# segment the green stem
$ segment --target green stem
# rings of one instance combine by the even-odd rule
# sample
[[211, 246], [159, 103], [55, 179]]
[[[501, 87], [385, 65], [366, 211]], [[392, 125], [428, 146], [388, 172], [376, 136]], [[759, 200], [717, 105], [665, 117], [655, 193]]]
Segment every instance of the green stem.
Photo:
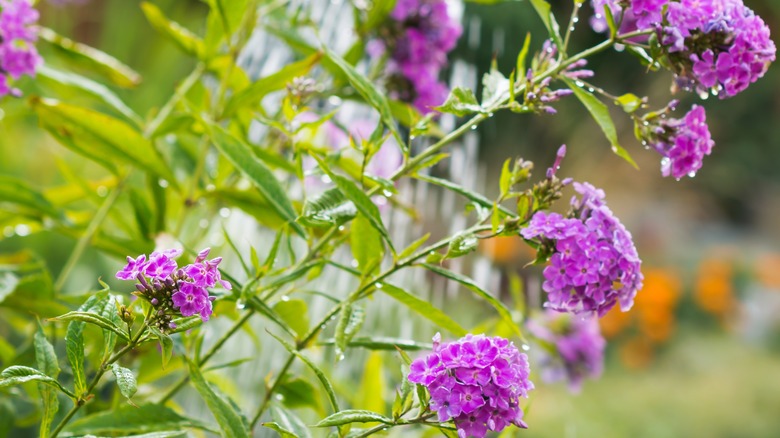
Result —
[[84, 233], [79, 239], [74, 249], [67, 260], [65, 265], [59, 274], [54, 285], [54, 290], [60, 292], [66, 281], [69, 275], [78, 262], [89, 243], [105, 219], [108, 213], [117, 200], [127, 180], [127, 175], [125, 175], [99, 208], [88, 225]]
[[273, 394], [281, 382], [284, 376], [294, 362], [296, 357], [295, 353], [290, 355], [280, 371], [274, 380], [274, 383], [268, 388], [260, 405], [250, 424], [250, 430], [254, 429], [257, 423], [264, 413]]
[[149, 139], [154, 135], [162, 124], [178, 104], [201, 77], [206, 69], [204, 63], [199, 63], [196, 67], [182, 82], [177, 88], [174, 94], [159, 111], [153, 120], [149, 123], [144, 131], [144, 136]]
[[573, 1], [574, 4], [573, 9], [566, 31], [565, 35], [562, 49], [560, 51], [564, 56], [567, 51], [571, 35], [575, 26], [580, 9], [582, 4], [576, 0]]
[[85, 394], [79, 395], [74, 405], [50, 435], [50, 438], [56, 438], [58, 435], [78, 411], [89, 399], [90, 395], [97, 385], [102, 377], [108, 369], [108, 367], [114, 363], [127, 353], [137, 346], [141, 337], [145, 332], [147, 327], [147, 323], [145, 320], [143, 325], [135, 336], [130, 341], [127, 345], [113, 355], [108, 359], [103, 361], [96, 374], [88, 386]]

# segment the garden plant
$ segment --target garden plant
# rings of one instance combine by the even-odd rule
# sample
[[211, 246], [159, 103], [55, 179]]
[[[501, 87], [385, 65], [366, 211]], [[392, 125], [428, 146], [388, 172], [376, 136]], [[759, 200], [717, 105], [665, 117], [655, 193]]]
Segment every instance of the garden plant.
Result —
[[[0, 175], [0, 210], [4, 226], [30, 233], [48, 230], [77, 241], [55, 280], [32, 251], [0, 255], [0, 348], [0, 435], [33, 428], [42, 436], [204, 436], [363, 437], [371, 435], [481, 437], [495, 433], [518, 436], [535, 425], [523, 417], [538, 380], [566, 382], [574, 393], [602, 372], [605, 344], [597, 320], [615, 307], [628, 313], [643, 284], [642, 263], [631, 234], [608, 206], [609, 194], [587, 182], [566, 177], [567, 151], [581, 145], [538, 145], [558, 152], [552, 162], [535, 164], [520, 157], [507, 157], [495, 187], [481, 194], [440, 176], [451, 145], [500, 111], [519, 117], [568, 117], [554, 108], [561, 99], [580, 101], [605, 136], [597, 141], [615, 152], [615, 165], [636, 166], [630, 152], [620, 144], [612, 113], [633, 121], [638, 153], [658, 155], [661, 176], [679, 180], [697, 175], [715, 145], [701, 99], [720, 106], [762, 77], [776, 57], [768, 26], [741, 0], [572, 0], [568, 16], [556, 16], [546, 0], [529, 0], [515, 4], [541, 20], [548, 35], [533, 37], [523, 29], [511, 29], [523, 43], [512, 71], [500, 71], [494, 63], [477, 90], [447, 85], [448, 57], [463, 33], [453, 0], [355, 0], [347, 3], [351, 20], [340, 26], [350, 33], [348, 49], [331, 47], [309, 15], [316, 1], [204, 0], [210, 10], [199, 32], [171, 21], [152, 0], [138, 4], [153, 28], [197, 62], [192, 72], [178, 83], [163, 107], [139, 115], [115, 91], [155, 83], [110, 55], [46, 28], [31, 0], [0, 0], [0, 96], [6, 101], [24, 99], [42, 129], [64, 148], [102, 168], [103, 179], [94, 182], [71, 172], [64, 190], [41, 190], [23, 179]], [[533, 308], [518, 285], [505, 297], [452, 268], [453, 259], [472, 257], [481, 241], [509, 237], [531, 247], [540, 270], [544, 303]], [[448, 236], [420, 235], [405, 243], [395, 239], [390, 214], [416, 215], [399, 184], [405, 181], [438, 187], [466, 200], [469, 225]], [[632, 57], [651, 74], [669, 76], [669, 100], [655, 103], [628, 90], [607, 90], [590, 83], [589, 57]], [[484, 322], [469, 329], [425, 295], [408, 289], [400, 279], [414, 269], [462, 286], [490, 311]], [[432, 328], [406, 337], [376, 336], [363, 328], [368, 308], [380, 305], [379, 296], [387, 296]], [[241, 56], [257, 31], [274, 36], [296, 59], [257, 79], [246, 72]], [[367, 373], [362, 388], [338, 381], [336, 368], [358, 361], [394, 372], [386, 386], [382, 372]], [[114, 261], [116, 267], [99, 278], [75, 278], [86, 251], [95, 249]], [[237, 367], [245, 371], [234, 377], [240, 391], [257, 391], [253, 405], [238, 405], [215, 375]], [[258, 241], [229, 226], [219, 229], [220, 218], [235, 211], [270, 238]], [[277, 348], [223, 355], [240, 334]], [[332, 271], [351, 277], [314, 292], [308, 285]], [[247, 373], [242, 364], [275, 350], [264, 368]], [[578, 35], [595, 32], [604, 38], [593, 47], [582, 47]], [[182, 394], [196, 398], [211, 414], [191, 409]], [[215, 245], [204, 236], [216, 226], [224, 244]], [[377, 366], [375, 350], [393, 359]], [[444, 129], [444, 117], [457, 121], [453, 129]], [[360, 109], [349, 116], [342, 109], [349, 105]], [[65, 284], [84, 285], [66, 293]], [[37, 53], [44, 44], [51, 59]]]

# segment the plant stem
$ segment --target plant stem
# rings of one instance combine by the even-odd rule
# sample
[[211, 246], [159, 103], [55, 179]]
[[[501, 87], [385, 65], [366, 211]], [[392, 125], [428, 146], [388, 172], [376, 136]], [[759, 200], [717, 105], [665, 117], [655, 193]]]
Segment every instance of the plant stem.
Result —
[[79, 395], [74, 405], [50, 435], [50, 438], [56, 438], [61, 431], [78, 411], [89, 399], [89, 397], [110, 365], [114, 363], [127, 353], [137, 346], [141, 337], [145, 332], [148, 324], [145, 320], [144, 323], [135, 336], [130, 341], [127, 345], [113, 355], [102, 363], [89, 385], [85, 394]]
[[88, 225], [84, 233], [79, 239], [74, 249], [67, 260], [65, 265], [59, 274], [54, 285], [54, 290], [60, 292], [66, 281], [69, 275], [85, 251], [87, 246], [117, 200], [127, 180], [127, 174], [120, 180], [114, 189], [99, 208]]
[[250, 431], [254, 428], [265, 411], [272, 396], [284, 377], [284, 376], [294, 362], [296, 357], [295, 353], [290, 355], [280, 371], [274, 380], [274, 383], [268, 388], [260, 405], [250, 424]]

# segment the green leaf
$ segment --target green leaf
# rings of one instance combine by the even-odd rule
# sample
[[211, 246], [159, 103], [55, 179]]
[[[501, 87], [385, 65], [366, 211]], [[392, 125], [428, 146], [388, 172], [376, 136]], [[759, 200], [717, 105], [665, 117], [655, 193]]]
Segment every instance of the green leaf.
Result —
[[430, 233], [426, 233], [425, 235], [413, 242], [406, 248], [397, 254], [396, 260], [402, 260], [414, 254], [430, 237]]
[[631, 93], [627, 93], [618, 97], [615, 102], [615, 104], [620, 106], [626, 113], [630, 114], [635, 112], [640, 109], [644, 102], [643, 99]]
[[292, 204], [288, 198], [285, 190], [268, 167], [250, 152], [250, 147], [218, 125], [209, 124], [207, 128], [214, 144], [223, 155], [252, 182], [280, 216], [289, 222], [292, 228], [301, 236], [305, 236], [305, 232], [295, 221], [297, 216]]
[[380, 290], [406, 306], [411, 310], [419, 314], [440, 327], [459, 337], [464, 336], [469, 332], [445, 313], [428, 302], [392, 284], [387, 283], [383, 283]]
[[174, 318], [171, 322], [177, 326], [175, 328], [170, 330], [168, 333], [177, 333], [193, 329], [202, 325], [202, 319], [198, 314], [193, 316], [187, 317]]
[[189, 362], [189, 370], [191, 379], [194, 386], [206, 403], [211, 412], [213, 413], [221, 429], [223, 437], [249, 437], [250, 434], [244, 419], [240, 413], [236, 411], [230, 403], [215, 392], [205, 380], [202, 375], [200, 370], [196, 364]]
[[496, 310], [499, 315], [518, 336], [522, 337], [522, 332], [514, 321], [510, 312], [504, 304], [492, 295], [483, 289], [471, 279], [438, 266], [429, 264], [422, 264], [423, 267], [435, 273], [444, 277], [455, 281], [465, 286], [487, 302]]
[[80, 321], [85, 323], [89, 323], [110, 331], [120, 336], [125, 340], [130, 340], [127, 336], [115, 322], [101, 315], [91, 311], [87, 312], [79, 311], [72, 311], [60, 316], [48, 319], [48, 321]]
[[315, 427], [328, 427], [346, 425], [344, 424], [375, 422], [386, 424], [393, 424], [393, 420], [375, 412], [364, 410], [344, 410], [331, 415], [322, 420], [315, 425]]
[[459, 233], [450, 240], [445, 258], [456, 258], [472, 252], [476, 250], [478, 242], [477, 237], [472, 233]]
[[482, 101], [482, 108], [487, 109], [495, 105], [501, 101], [504, 95], [509, 93], [510, 87], [509, 81], [503, 74], [498, 71], [497, 67], [494, 62], [489, 72], [484, 75], [482, 82], [483, 86]]
[[340, 410], [333, 386], [320, 368], [306, 356], [296, 349], [295, 347], [273, 333], [268, 333], [284, 346], [290, 353], [294, 355], [307, 365], [314, 373], [324, 388], [334, 412], [338, 412]]
[[543, 22], [549, 34], [559, 49], [563, 49], [563, 43], [560, 34], [560, 29], [549, 4], [546, 0], [529, 0]]
[[317, 52], [304, 59], [284, 66], [277, 72], [256, 81], [246, 88], [235, 94], [228, 100], [223, 113], [223, 117], [229, 117], [241, 108], [259, 105], [265, 96], [273, 92], [281, 90], [293, 79], [297, 77], [304, 76], [319, 62], [322, 57], [322, 52]]
[[206, 424], [198, 420], [188, 418], [178, 414], [166, 406], [154, 404], [146, 404], [139, 407], [125, 406], [115, 409], [98, 412], [75, 420], [64, 428], [64, 432], [61, 436], [107, 435], [114, 436], [126, 436], [136, 434], [144, 434], [163, 431], [178, 430], [186, 428], [210, 429]]
[[58, 381], [51, 377], [36, 369], [24, 366], [11, 366], [0, 372], [0, 388], [10, 386], [18, 385], [32, 381], [37, 381], [56, 388], [60, 390], [72, 398], [76, 398], [74, 394], [62, 386]]
[[175, 22], [169, 20], [157, 6], [149, 2], [142, 2], [141, 7], [144, 14], [152, 26], [160, 33], [176, 44], [179, 48], [187, 54], [197, 58], [202, 56], [205, 52], [203, 42], [199, 37], [187, 29]]
[[[311, 433], [306, 425], [294, 412], [276, 404], [272, 404], [269, 410], [270, 410], [271, 416], [280, 427], [289, 432], [292, 433], [295, 438], [311, 438]], [[263, 423], [264, 426], [274, 428], [271, 426], [265, 426], [268, 424], [275, 424], [273, 423]]]
[[173, 351], [173, 341], [171, 337], [167, 334], [162, 332], [155, 327], [150, 327], [149, 330], [155, 335], [159, 342], [162, 358], [162, 364], [163, 370], [167, 365], [172, 357]]
[[378, 351], [371, 351], [365, 363], [362, 379], [361, 379], [359, 396], [355, 403], [358, 408], [374, 412], [382, 412], [386, 410], [385, 399], [385, 389], [386, 385], [383, 367], [382, 353]]
[[[122, 322], [119, 315], [117, 305], [116, 298], [108, 294], [109, 287], [101, 282], [109, 298], [103, 302], [102, 308], [99, 307], [95, 309], [95, 313], [111, 322], [116, 327], [121, 327]], [[104, 347], [103, 359], [107, 359], [112, 353], [116, 345], [117, 335], [115, 331], [111, 329], [103, 329]], [[121, 335], [122, 339], [126, 339], [125, 335]]]
[[52, 99], [32, 98], [31, 105], [38, 115], [43, 126], [59, 141], [77, 152], [106, 166], [111, 170], [115, 170], [115, 165], [119, 160], [162, 177], [175, 185], [176, 179], [168, 166], [153, 145], [136, 130], [125, 123], [110, 116], [84, 108], [70, 105]]
[[136, 379], [131, 370], [121, 367], [116, 363], [114, 363], [110, 366], [114, 375], [121, 394], [127, 399], [131, 399], [137, 390], [137, 384]]
[[361, 328], [364, 322], [365, 317], [365, 313], [362, 307], [354, 304], [348, 304], [342, 308], [339, 321], [336, 327], [335, 334], [335, 339], [339, 360], [343, 359], [346, 350], [350, 342]]
[[138, 85], [141, 81], [141, 75], [115, 58], [103, 52], [89, 46], [75, 42], [58, 34], [47, 28], [39, 27], [39, 35], [41, 39], [49, 43], [55, 48], [59, 55], [71, 64], [101, 75], [120, 87], [130, 88]]
[[265, 422], [260, 424], [262, 426], [271, 429], [275, 431], [279, 434], [281, 438], [298, 438], [300, 437], [290, 430], [284, 428], [275, 422]]
[[74, 73], [66, 72], [54, 69], [44, 64], [37, 69], [36, 82], [42, 82], [45, 86], [48, 82], [51, 86], [60, 87], [89, 95], [101, 101], [119, 114], [123, 115], [128, 120], [139, 126], [143, 123], [142, 119], [130, 108], [112, 91], [107, 87], [99, 83], [87, 78]]
[[365, 101], [379, 112], [382, 121], [402, 148], [406, 148], [406, 142], [401, 138], [394, 121], [388, 101], [384, 94], [370, 81], [364, 76], [357, 72], [354, 67], [338, 55], [325, 47], [325, 57], [342, 71], [353, 88], [362, 96]]
[[[364, 348], [370, 350], [384, 350], [395, 351], [399, 349], [412, 351], [429, 350], [433, 347], [431, 343], [420, 343], [415, 341], [404, 339], [384, 337], [356, 337], [351, 340], [348, 345], [349, 348]], [[318, 342], [318, 345], [330, 346], [336, 344], [335, 339], [328, 339]]]
[[282, 396], [284, 405], [291, 408], [304, 407], [311, 407], [318, 411], [322, 410], [318, 393], [311, 383], [306, 380], [299, 378], [287, 378], [277, 387], [277, 393]]
[[378, 207], [374, 204], [370, 197], [363, 192], [354, 182], [342, 176], [333, 173], [321, 159], [315, 155], [312, 156], [318, 161], [321, 168], [331, 179], [347, 198], [351, 200], [357, 209], [371, 224], [382, 236], [392, 251], [394, 250], [389, 234], [383, 224]]
[[602, 130], [612, 146], [612, 151], [625, 160], [638, 170], [638, 167], [627, 151], [619, 144], [616, 129], [613, 121], [609, 113], [608, 107], [591, 93], [580, 87], [570, 80], [563, 79], [576, 96], [589, 112]]
[[300, 337], [306, 334], [309, 329], [309, 322], [308, 311], [306, 302], [300, 299], [290, 299], [286, 300], [281, 300], [273, 306], [273, 309], [278, 316]]
[[516, 62], [516, 80], [518, 81], [525, 80], [526, 72], [526, 61], [530, 46], [531, 38], [530, 31], [526, 35], [522, 48], [518, 55]]
[[357, 210], [354, 203], [345, 196], [342, 191], [337, 188], [331, 188], [311, 199], [307, 199], [304, 205], [302, 213], [298, 220], [298, 222], [311, 227], [329, 227], [343, 224], [355, 218], [357, 214]]
[[[417, 174], [414, 177], [423, 181], [440, 186], [459, 194], [476, 203], [484, 207], [491, 209], [493, 208], [493, 202], [482, 195], [476, 192], [471, 191], [448, 180], [426, 175]], [[515, 215], [512, 211], [500, 205], [497, 208], [503, 213], [511, 216]]]
[[460, 87], [455, 87], [450, 93], [446, 101], [440, 106], [434, 108], [435, 110], [452, 114], [461, 117], [481, 112], [482, 108], [479, 104], [471, 89]]
[[[38, 369], [51, 378], [56, 380], [60, 372], [60, 368], [58, 362], [56, 354], [53, 347], [49, 342], [45, 335], [40, 325], [34, 336], [34, 345], [36, 362]], [[43, 407], [39, 435], [42, 438], [48, 437], [54, 417], [59, 409], [59, 401], [56, 390], [41, 382], [39, 386], [40, 395]]]
[[77, 321], [73, 321], [68, 324], [65, 338], [67, 355], [72, 371], [74, 383], [74, 393], [81, 397], [87, 391], [84, 363], [84, 348], [83, 331], [85, 323]]
[[351, 222], [350, 243], [353, 256], [358, 263], [357, 268], [362, 272], [364, 277], [368, 277], [376, 271], [381, 263], [384, 255], [384, 247], [382, 243], [382, 238], [378, 231], [374, 228], [369, 220], [364, 215], [360, 214]]
[[7, 203], [21, 206], [25, 211], [28, 209], [36, 215], [45, 216], [60, 220], [64, 219], [63, 212], [59, 210], [42, 194], [35, 190], [24, 181], [20, 179], [4, 175], [0, 175], [0, 207]]

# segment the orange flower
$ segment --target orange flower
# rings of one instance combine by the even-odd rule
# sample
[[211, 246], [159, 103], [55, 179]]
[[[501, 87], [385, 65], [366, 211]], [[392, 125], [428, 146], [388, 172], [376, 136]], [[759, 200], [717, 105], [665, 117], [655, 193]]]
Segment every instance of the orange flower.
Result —
[[734, 307], [736, 302], [733, 296], [733, 269], [732, 265], [729, 261], [721, 259], [704, 260], [700, 265], [694, 290], [694, 297], [697, 303], [703, 310], [720, 317], [726, 316]]

